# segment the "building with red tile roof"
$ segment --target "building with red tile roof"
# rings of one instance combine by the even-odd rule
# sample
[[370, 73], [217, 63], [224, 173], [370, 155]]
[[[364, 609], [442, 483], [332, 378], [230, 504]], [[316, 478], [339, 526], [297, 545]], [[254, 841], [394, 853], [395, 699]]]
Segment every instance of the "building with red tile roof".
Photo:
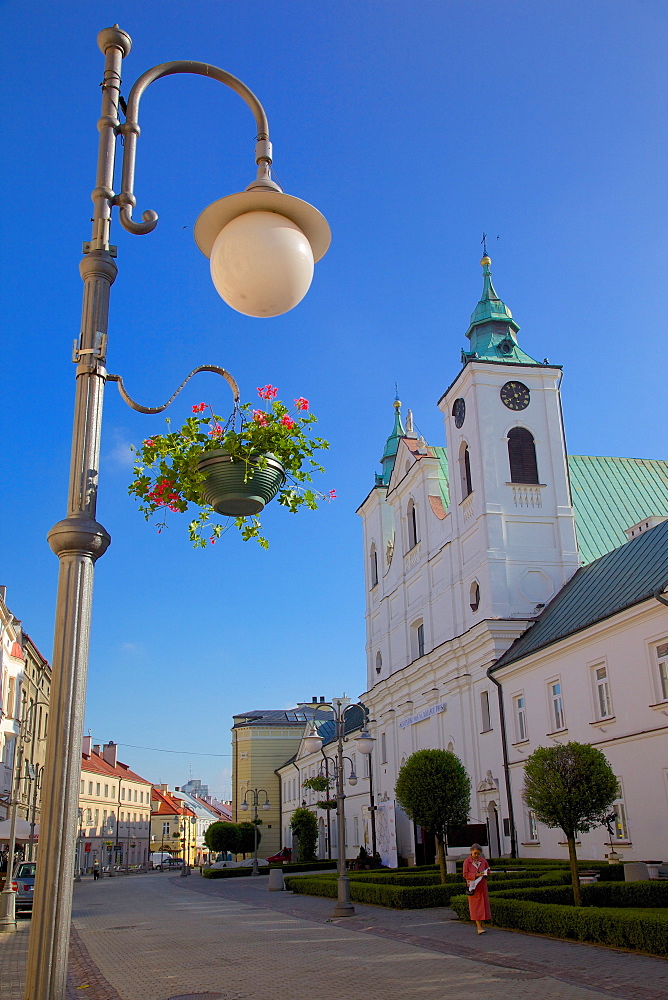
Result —
[[117, 744], [93, 745], [91, 737], [85, 737], [83, 743], [79, 807], [79, 833], [78, 848], [79, 866], [85, 871], [91, 870], [96, 861], [102, 868], [134, 867], [148, 865], [150, 846], [151, 795], [152, 784], [117, 759]]
[[198, 864], [197, 849], [197, 818], [195, 812], [181, 799], [172, 794], [166, 783], [152, 788], [151, 821], [151, 853], [168, 852], [173, 856], [183, 858], [186, 864]]

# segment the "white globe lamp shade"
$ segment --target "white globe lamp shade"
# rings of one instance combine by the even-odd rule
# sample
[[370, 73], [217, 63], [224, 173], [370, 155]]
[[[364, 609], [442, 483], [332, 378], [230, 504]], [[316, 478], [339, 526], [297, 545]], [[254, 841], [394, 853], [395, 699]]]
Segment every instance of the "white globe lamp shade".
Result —
[[304, 740], [304, 748], [307, 753], [314, 753], [319, 752], [322, 746], [322, 738], [318, 735], [316, 729], [312, 728], [308, 735]]
[[375, 742], [375, 738], [371, 737], [366, 728], [355, 740], [358, 750], [362, 753], [367, 755], [371, 753], [373, 748], [373, 743]]
[[314, 269], [314, 258], [309, 240], [296, 224], [280, 214], [266, 211], [251, 211], [238, 216], [225, 225], [213, 244], [210, 260], [211, 276], [216, 289], [227, 304], [242, 314], [262, 318], [278, 316], [294, 308], [303, 298], [311, 285]]
[[358, 780], [356, 775], [354, 772], [350, 774], [349, 779], [349, 783], [352, 787], [356, 785]]
[[247, 802], [243, 802], [240, 807], [242, 811], [247, 811], [249, 807]]

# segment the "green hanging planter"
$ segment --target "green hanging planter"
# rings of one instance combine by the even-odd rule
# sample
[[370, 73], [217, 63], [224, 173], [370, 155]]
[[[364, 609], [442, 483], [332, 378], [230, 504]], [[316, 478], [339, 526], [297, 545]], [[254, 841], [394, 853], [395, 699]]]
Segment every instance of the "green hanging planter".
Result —
[[246, 481], [247, 465], [242, 461], [233, 461], [228, 452], [222, 449], [204, 452], [198, 462], [198, 470], [205, 474], [206, 478], [202, 491], [202, 499], [212, 506], [218, 514], [233, 516], [249, 516], [259, 514], [276, 495], [286, 479], [284, 468], [278, 460], [270, 454], [263, 456], [266, 460], [266, 468], [256, 467]]

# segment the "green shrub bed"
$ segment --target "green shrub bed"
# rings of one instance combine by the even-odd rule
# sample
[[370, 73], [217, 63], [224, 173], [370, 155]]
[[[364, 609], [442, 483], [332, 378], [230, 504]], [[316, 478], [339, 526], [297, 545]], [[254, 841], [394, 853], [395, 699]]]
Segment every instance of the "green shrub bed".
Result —
[[[309, 871], [319, 871], [323, 869], [335, 869], [337, 861], [323, 861], [321, 862], [308, 862], [285, 865], [276, 864], [259, 866], [259, 874], [266, 875], [272, 869], [282, 869], [286, 874], [289, 872], [293, 873]], [[232, 868], [218, 869], [204, 868], [201, 873], [203, 877], [211, 879], [242, 877], [252, 875], [252, 866], [241, 868]]]
[[[525, 898], [509, 898], [511, 894], [490, 893], [490, 903], [493, 923], [498, 926], [557, 937], [597, 943], [614, 947], [627, 948], [661, 956], [668, 954], [668, 915], [661, 910], [648, 909], [627, 911], [623, 908], [588, 905], [582, 907], [530, 901]], [[468, 896], [453, 896], [450, 905], [461, 919], [469, 919]], [[593, 888], [585, 885], [582, 890]], [[539, 890], [550, 893], [555, 890]]]

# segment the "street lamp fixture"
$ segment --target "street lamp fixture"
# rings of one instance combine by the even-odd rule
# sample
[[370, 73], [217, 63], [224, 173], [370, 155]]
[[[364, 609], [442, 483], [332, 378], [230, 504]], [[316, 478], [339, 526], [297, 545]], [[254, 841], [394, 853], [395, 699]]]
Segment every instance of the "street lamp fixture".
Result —
[[[47, 745], [34, 906], [26, 973], [26, 997], [30, 1000], [62, 1000], [65, 994], [76, 842], [76, 824], [94, 570], [94, 564], [110, 545], [110, 536], [96, 518], [102, 409], [105, 384], [111, 378], [106, 369], [110, 290], [117, 274], [116, 248], [110, 244], [112, 212], [116, 207], [123, 228], [138, 236], [155, 230], [159, 218], [153, 210], [144, 211], [141, 223], [131, 218], [135, 205], [134, 178], [141, 95], [152, 82], [175, 73], [204, 75], [228, 86], [245, 101], [255, 118], [257, 176], [246, 190], [215, 202], [201, 214], [196, 227], [197, 245], [211, 260], [213, 280], [226, 301], [245, 314], [260, 317], [280, 315], [298, 303], [309, 287], [312, 264], [325, 254], [330, 240], [328, 224], [315, 208], [282, 192], [271, 176], [272, 151], [266, 115], [258, 99], [241, 81], [225, 71], [205, 63], [186, 61], [162, 63], [141, 75], [130, 91], [124, 123], [121, 119], [121, 67], [132, 46], [130, 36], [116, 25], [99, 32], [98, 44], [105, 58], [96, 178], [91, 239], [84, 244], [80, 270], [84, 285], [81, 333], [75, 344], [76, 388], [67, 516], [51, 529], [47, 540], [60, 561], [52, 662], [51, 721]], [[117, 139], [124, 143], [121, 188], [114, 190]], [[218, 366], [202, 366], [196, 370], [216, 371], [227, 379], [239, 399], [235, 381]], [[130, 400], [116, 375], [123, 398], [139, 411], [153, 413], [165, 409], [141, 407]]]
[[[345, 695], [334, 699], [331, 704], [318, 703], [318, 708], [326, 707], [331, 708], [334, 714], [335, 730], [335, 738], [337, 742], [337, 755], [335, 761], [335, 773], [337, 793], [337, 868], [338, 872], [337, 885], [337, 901], [333, 913], [334, 917], [352, 916], [356, 911], [350, 900], [350, 886], [347, 874], [345, 840], [345, 828], [344, 757], [343, 748], [345, 733], [345, 717], [350, 708], [360, 708], [361, 706], [351, 704], [351, 699]], [[322, 738], [318, 735], [314, 722], [311, 729], [304, 741], [306, 753], [319, 752], [322, 748]], [[354, 741], [359, 751], [366, 755], [371, 752], [373, 740], [365, 729]], [[351, 762], [351, 784], [356, 784], [357, 777], [352, 770]]]
[[242, 811], [247, 811], [249, 807], [248, 798], [249, 792], [252, 797], [252, 804], [254, 808], [254, 816], [253, 820], [254, 830], [254, 855], [252, 876], [259, 876], [259, 871], [257, 855], [258, 847], [258, 809], [259, 797], [262, 793], [265, 797], [265, 801], [262, 805], [262, 809], [266, 811], [270, 809], [270, 805], [267, 792], [263, 789], [247, 789], [244, 796], [244, 800], [240, 807]]

